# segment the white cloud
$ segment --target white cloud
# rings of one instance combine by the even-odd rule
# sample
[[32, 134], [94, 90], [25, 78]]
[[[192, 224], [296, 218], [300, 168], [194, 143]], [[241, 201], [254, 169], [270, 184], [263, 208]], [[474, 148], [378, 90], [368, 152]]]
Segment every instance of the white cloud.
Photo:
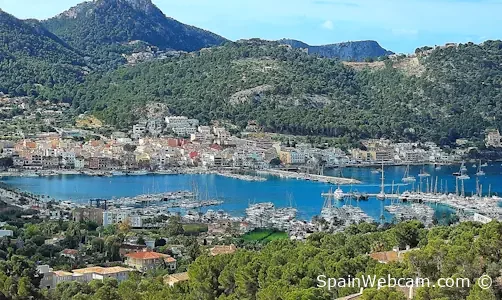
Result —
[[325, 21], [322, 25], [323, 28], [325, 29], [332, 30], [334, 29], [334, 25], [332, 21], [330, 20]]

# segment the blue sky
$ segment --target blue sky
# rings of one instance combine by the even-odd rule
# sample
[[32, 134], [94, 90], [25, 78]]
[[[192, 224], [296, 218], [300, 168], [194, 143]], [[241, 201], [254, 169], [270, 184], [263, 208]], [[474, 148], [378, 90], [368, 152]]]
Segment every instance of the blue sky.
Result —
[[[313, 45], [368, 39], [377, 40], [383, 47], [396, 52], [412, 53], [417, 47], [428, 45], [439, 45], [448, 42], [458, 42], [462, 43], [470, 41], [477, 43], [489, 39], [501, 39], [502, 9], [502, 0], [152, 0], [167, 15], [187, 24], [194, 25], [212, 31], [232, 40], [257, 37], [267, 39], [294, 38]], [[20, 18], [48, 18], [82, 1], [76, 0], [0, 0], [0, 8]]]

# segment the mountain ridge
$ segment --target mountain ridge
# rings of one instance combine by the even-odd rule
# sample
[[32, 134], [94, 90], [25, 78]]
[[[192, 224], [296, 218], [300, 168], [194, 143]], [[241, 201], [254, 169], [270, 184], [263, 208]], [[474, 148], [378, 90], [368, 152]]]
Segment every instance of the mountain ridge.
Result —
[[100, 58], [102, 63], [111, 56], [114, 60], [113, 65], [124, 63], [122, 55], [134, 52], [136, 48], [128, 44], [133, 41], [140, 41], [149, 46], [153, 46], [163, 50], [173, 50], [190, 52], [225, 43], [227, 39], [208, 31], [193, 26], [187, 25], [167, 16], [149, 0], [96, 0], [91, 2], [84, 2], [77, 5], [56, 16], [43, 21], [42, 24], [49, 30], [73, 47], [83, 52]]
[[323, 45], [313, 46], [298, 40], [290, 39], [282, 39], [277, 42], [288, 45], [294, 48], [304, 49], [308, 50], [308, 54], [316, 55], [328, 58], [338, 58], [345, 61], [363, 61], [366, 59], [374, 59], [382, 56], [386, 56], [394, 54], [394, 52], [382, 48], [378, 42], [373, 40], [367, 40], [343, 42]]

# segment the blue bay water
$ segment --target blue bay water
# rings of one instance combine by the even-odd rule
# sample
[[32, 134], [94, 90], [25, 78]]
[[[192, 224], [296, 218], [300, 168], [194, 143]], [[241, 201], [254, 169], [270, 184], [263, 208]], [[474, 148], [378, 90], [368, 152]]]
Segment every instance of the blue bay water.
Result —
[[[155, 175], [133, 176], [97, 177], [81, 175], [64, 175], [48, 177], [8, 177], [1, 179], [6, 183], [25, 191], [41, 195], [46, 195], [58, 200], [69, 200], [82, 203], [94, 198], [109, 199], [134, 196], [142, 194], [184, 190], [192, 190], [196, 185], [202, 199], [209, 198], [220, 198], [224, 199], [224, 204], [206, 209], [222, 209], [233, 215], [243, 216], [245, 208], [251, 203], [266, 202], [272, 202], [278, 207], [287, 207], [291, 202], [298, 210], [298, 217], [302, 219], [308, 219], [320, 213], [324, 200], [320, 193], [338, 188], [330, 184], [308, 181], [270, 177], [264, 182], [251, 182], [214, 175]], [[361, 184], [341, 187], [345, 192], [354, 191], [370, 193], [378, 193], [380, 189], [380, 174], [371, 172], [372, 168], [344, 168], [342, 172], [343, 176], [360, 180]], [[438, 178], [438, 191], [443, 185], [443, 192], [447, 186], [449, 193], [455, 192], [455, 177], [451, 174], [459, 170], [459, 166], [443, 166], [441, 170], [435, 170], [433, 166], [412, 166], [409, 173], [413, 176], [417, 176], [422, 169], [431, 174], [428, 180]], [[390, 193], [393, 180], [400, 192], [407, 190], [416, 189], [419, 184], [419, 177], [414, 186], [400, 183], [406, 168], [402, 166], [385, 167], [385, 185], [386, 193]], [[479, 182], [483, 185], [485, 195], [490, 184], [492, 193], [502, 193], [502, 187], [498, 184], [502, 178], [502, 166], [494, 163], [483, 169], [487, 175], [480, 178]], [[381, 201], [374, 199], [367, 201], [352, 201], [351, 204], [360, 206], [365, 212], [376, 220], [380, 217], [384, 205], [389, 205], [391, 200]], [[465, 190], [468, 195], [476, 189], [475, 169], [469, 163], [468, 172], [472, 179], [465, 181]], [[326, 175], [339, 176], [341, 170], [335, 169], [326, 171]], [[436, 213], [443, 213], [445, 208], [438, 208]], [[391, 220], [390, 214], [384, 212], [386, 219]], [[426, 189], [425, 179], [421, 188]]]

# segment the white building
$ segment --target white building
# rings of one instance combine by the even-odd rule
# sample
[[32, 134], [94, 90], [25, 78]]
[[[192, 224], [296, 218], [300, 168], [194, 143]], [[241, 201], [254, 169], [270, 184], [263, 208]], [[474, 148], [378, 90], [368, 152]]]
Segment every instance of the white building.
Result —
[[49, 157], [56, 157], [57, 155], [57, 153], [55, 149], [49, 148], [44, 150], [44, 156]]
[[165, 117], [166, 127], [172, 131], [179, 136], [187, 137], [197, 132], [197, 128], [199, 125], [199, 121], [196, 119], [190, 119], [184, 116], [168, 116], [170, 117]]
[[199, 126], [198, 128], [198, 132], [202, 134], [207, 135], [211, 134], [211, 127], [209, 126]]
[[488, 132], [486, 135], [486, 146], [501, 147], [502, 145], [502, 137], [500, 134], [499, 130], [495, 130]]
[[305, 154], [301, 152], [293, 151], [291, 151], [291, 163], [294, 164], [301, 164], [305, 163]]
[[140, 215], [135, 215], [132, 211], [124, 209], [112, 209], [114, 210], [103, 211], [103, 226], [106, 226], [119, 223], [128, 222], [132, 227], [137, 228], [142, 227], [142, 219]]
[[184, 116], [169, 116], [164, 118], [167, 126], [170, 128], [176, 127], [180, 127], [188, 125], [188, 118]]
[[190, 119], [184, 116], [168, 116], [170, 117], [165, 117], [165, 121], [168, 128], [185, 127], [195, 127], [199, 126], [199, 120], [195, 119]]
[[133, 126], [133, 135], [137, 137], [141, 137], [141, 136], [145, 135], [145, 134], [147, 130], [147, 123], [145, 122], [139, 122], [138, 124], [134, 125]]
[[187, 137], [197, 132], [197, 129], [194, 127], [174, 127], [176, 128], [172, 128], [172, 130], [176, 135], [184, 137]]
[[75, 160], [76, 156], [74, 152], [70, 152], [66, 151], [61, 153], [61, 162], [63, 166], [72, 167], [74, 167], [75, 163]]
[[11, 230], [0, 230], [0, 238], [3, 237], [12, 237], [13, 235], [13, 231]]
[[74, 162], [74, 168], [77, 169], [83, 169], [85, 166], [85, 161], [84, 157], [80, 157], [82, 156], [79, 157], [75, 157]]

